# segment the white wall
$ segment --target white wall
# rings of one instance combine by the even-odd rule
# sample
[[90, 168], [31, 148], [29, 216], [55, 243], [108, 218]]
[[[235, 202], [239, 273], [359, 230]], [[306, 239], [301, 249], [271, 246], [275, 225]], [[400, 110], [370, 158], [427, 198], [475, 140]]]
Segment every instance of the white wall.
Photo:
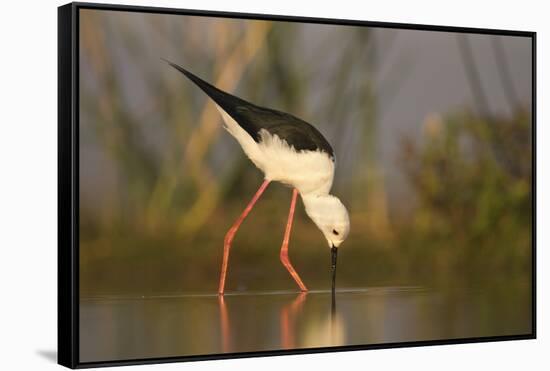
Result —
[[[5, 253], [0, 258], [0, 330], [1, 368], [8, 370], [36, 370], [59, 369], [54, 362], [56, 343], [56, 114], [57, 9], [61, 1], [4, 1], [0, 17], [0, 68], [2, 98], [0, 108], [0, 250]], [[234, 0], [230, 2], [215, 0], [163, 1], [120, 1], [120, 3], [201, 9], [413, 23], [528, 30], [538, 31], [538, 190], [538, 267], [539, 299], [538, 340], [338, 353], [145, 366], [149, 369], [224, 370], [228, 368], [273, 370], [306, 368], [316, 370], [337, 368], [356, 369], [458, 370], [479, 369], [516, 370], [520, 368], [543, 369], [549, 364], [547, 353], [549, 348], [548, 293], [549, 276], [542, 262], [548, 263], [548, 253], [544, 250], [550, 241], [549, 228], [545, 228], [549, 217], [542, 212], [550, 209], [550, 199], [544, 191], [550, 188], [550, 167], [545, 165], [550, 158], [550, 147], [543, 142], [549, 138], [548, 115], [542, 103], [548, 100], [549, 74], [545, 68], [550, 65], [550, 30], [545, 2], [526, 0], [509, 4], [499, 1], [377, 1], [346, 0], [308, 3], [289, 0], [261, 1]]]

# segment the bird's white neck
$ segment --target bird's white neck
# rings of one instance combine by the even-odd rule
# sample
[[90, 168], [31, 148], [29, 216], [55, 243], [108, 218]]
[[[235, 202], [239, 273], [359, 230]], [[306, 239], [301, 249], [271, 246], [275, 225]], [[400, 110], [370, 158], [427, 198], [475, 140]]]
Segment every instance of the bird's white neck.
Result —
[[[319, 207], [325, 200], [336, 197], [331, 195], [327, 192], [319, 192], [315, 191], [317, 192], [301, 193], [300, 192], [306, 211], [313, 211], [319, 208]], [[307, 214], [311, 217], [310, 213]]]

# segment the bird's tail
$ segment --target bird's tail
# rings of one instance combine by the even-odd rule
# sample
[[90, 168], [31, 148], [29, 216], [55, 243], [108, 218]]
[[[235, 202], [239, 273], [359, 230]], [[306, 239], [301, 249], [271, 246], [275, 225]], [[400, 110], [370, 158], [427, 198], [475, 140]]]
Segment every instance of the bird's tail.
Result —
[[232, 111], [236, 104], [237, 103], [245, 104], [246, 106], [251, 104], [237, 97], [225, 92], [219, 89], [190, 72], [182, 67], [163, 58], [161, 59], [180, 72], [190, 80], [208, 95], [217, 104], [224, 110], [229, 114], [232, 115]]

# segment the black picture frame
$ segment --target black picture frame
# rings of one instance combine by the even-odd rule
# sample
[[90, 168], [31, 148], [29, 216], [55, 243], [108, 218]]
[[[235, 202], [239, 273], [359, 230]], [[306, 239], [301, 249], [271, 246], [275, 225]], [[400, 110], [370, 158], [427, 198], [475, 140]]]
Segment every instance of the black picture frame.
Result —
[[[258, 14], [192, 10], [136, 6], [83, 3], [76, 2], [58, 7], [58, 363], [69, 368], [81, 368], [107, 366], [144, 364], [281, 355], [408, 347], [530, 339], [536, 339], [536, 36], [536, 32], [490, 29], [395, 23]], [[80, 9], [90, 9], [132, 12], [202, 16], [245, 19], [361, 26], [418, 30], [517, 36], [530, 38], [532, 45], [532, 200], [532, 332], [528, 334], [422, 341], [300, 349], [174, 357], [102, 361], [98, 362], [80, 362], [79, 357], [79, 175], [79, 14]]]

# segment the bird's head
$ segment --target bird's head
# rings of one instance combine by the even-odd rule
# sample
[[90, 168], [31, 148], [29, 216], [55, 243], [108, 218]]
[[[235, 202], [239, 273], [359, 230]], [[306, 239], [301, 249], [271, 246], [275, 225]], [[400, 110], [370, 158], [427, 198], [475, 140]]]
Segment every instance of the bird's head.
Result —
[[306, 212], [321, 231], [325, 237], [330, 248], [338, 248], [347, 237], [349, 233], [350, 227], [349, 216], [346, 208], [337, 197], [330, 195], [319, 196], [315, 195], [308, 195], [303, 197]]
[[350, 227], [349, 216], [346, 208], [337, 197], [330, 195], [325, 195], [321, 196], [315, 195], [302, 195], [306, 211], [308, 215], [314, 222], [322, 232], [326, 239], [330, 248], [331, 254], [332, 288], [333, 297], [334, 297], [335, 289], [336, 265], [338, 248], [347, 237], [349, 233]]

